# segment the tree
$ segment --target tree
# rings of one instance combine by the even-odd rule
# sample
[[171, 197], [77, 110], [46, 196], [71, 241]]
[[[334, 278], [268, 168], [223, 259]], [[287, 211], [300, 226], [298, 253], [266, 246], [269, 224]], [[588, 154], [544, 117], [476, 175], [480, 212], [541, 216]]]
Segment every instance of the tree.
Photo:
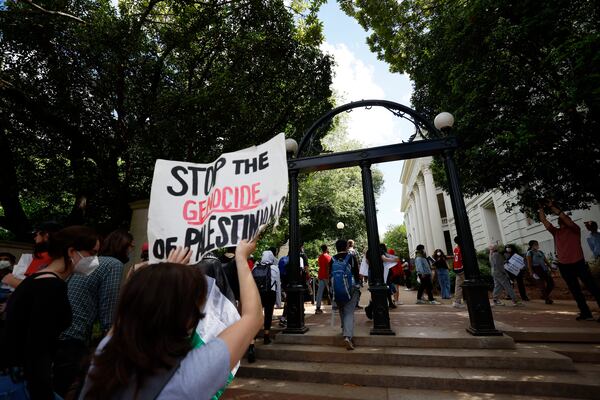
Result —
[[[414, 82], [413, 105], [430, 120], [441, 111], [451, 111], [457, 120], [453, 132], [462, 142], [456, 156], [465, 194], [472, 195], [496, 189], [506, 193], [517, 190], [517, 199], [524, 211], [534, 211], [540, 198], [554, 198], [565, 209], [581, 208], [600, 198], [600, 187], [597, 176], [600, 172], [600, 33], [597, 23], [600, 13], [597, 3], [584, 0], [543, 2], [527, 0], [518, 2], [481, 0], [465, 2], [442, 0], [373, 1], [359, 0], [339, 0], [342, 9], [371, 33], [367, 42], [379, 58], [389, 63], [391, 71], [408, 73]], [[436, 181], [445, 186], [445, 177], [438, 159], [434, 170]]]
[[388, 248], [393, 248], [400, 257], [409, 258], [409, 252], [407, 236], [406, 227], [403, 223], [402, 225], [392, 225], [388, 226], [387, 230], [382, 239]]
[[30, 221], [68, 216], [70, 222], [86, 221], [108, 230], [127, 223], [130, 215], [128, 201], [148, 197], [155, 158], [210, 162], [220, 154], [263, 142], [282, 131], [297, 139], [311, 122], [332, 107], [330, 86], [332, 60], [319, 50], [319, 21], [300, 18], [302, 29], [296, 27], [294, 17], [281, 1], [173, 0], [120, 1], [116, 11], [109, 0], [73, 2], [43, 1], [44, 10], [72, 15], [84, 22], [60, 14], [43, 12], [24, 2], [9, 2], [0, 13], [0, 214], [0, 226], [9, 230], [19, 239], [28, 238]]

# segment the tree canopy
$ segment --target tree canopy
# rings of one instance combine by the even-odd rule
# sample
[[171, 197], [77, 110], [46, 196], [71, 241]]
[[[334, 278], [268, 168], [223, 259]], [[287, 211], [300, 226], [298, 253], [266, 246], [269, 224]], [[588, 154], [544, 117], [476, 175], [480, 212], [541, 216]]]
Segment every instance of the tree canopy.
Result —
[[382, 242], [385, 243], [388, 248], [394, 249], [396, 253], [399, 257], [403, 257], [408, 259], [410, 254], [409, 252], [407, 236], [406, 227], [403, 223], [402, 225], [395, 225], [389, 226], [386, 232], [383, 237]]
[[[582, 0], [541, 2], [529, 0], [520, 1], [392, 0], [339, 0], [342, 9], [370, 32], [368, 43], [377, 56], [388, 63], [391, 71], [409, 74], [414, 83], [413, 106], [431, 120], [442, 110], [454, 113], [456, 120], [453, 132], [463, 144], [455, 154], [465, 194], [472, 195], [495, 189], [505, 192], [517, 191], [517, 199], [524, 211], [536, 210], [539, 199], [550, 198], [559, 202], [564, 209], [580, 208], [600, 198], [599, 174], [600, 170], [600, 34], [599, 29], [600, 9], [597, 2]], [[436, 181], [445, 187], [445, 177], [439, 160], [434, 168]]]
[[265, 141], [281, 131], [297, 139], [311, 122], [332, 107], [331, 78], [332, 59], [320, 51], [319, 20], [297, 14], [311, 4], [295, 2], [294, 8], [286, 7], [283, 1], [267, 0], [176, 0], [121, 0], [116, 10], [108, 0], [48, 1], [38, 3], [50, 14], [23, 2], [8, 2], [0, 12], [0, 224], [17, 238], [26, 238], [32, 222], [69, 215], [72, 222], [86, 221], [110, 229], [128, 223], [130, 201], [148, 197], [155, 158], [210, 162], [223, 152], [233, 151]]

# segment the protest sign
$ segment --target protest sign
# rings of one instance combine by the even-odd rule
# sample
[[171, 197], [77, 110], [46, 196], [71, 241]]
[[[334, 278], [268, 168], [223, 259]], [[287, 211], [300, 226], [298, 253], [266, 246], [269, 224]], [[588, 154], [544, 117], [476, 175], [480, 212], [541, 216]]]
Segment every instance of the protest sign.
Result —
[[514, 275], [518, 275], [520, 271], [525, 265], [525, 261], [523, 257], [518, 254], [513, 254], [508, 260], [505, 264], [505, 270], [506, 270]]
[[268, 142], [236, 152], [223, 154], [214, 163], [198, 164], [160, 159], [156, 161], [152, 185], [148, 218], [148, 237], [150, 245], [150, 262], [165, 260], [171, 249], [180, 246], [189, 247], [193, 252], [191, 263], [196, 263], [208, 252], [214, 249], [238, 245], [240, 240], [254, 238], [260, 226], [277, 220], [283, 208], [287, 194], [288, 178], [284, 134], [279, 134]]

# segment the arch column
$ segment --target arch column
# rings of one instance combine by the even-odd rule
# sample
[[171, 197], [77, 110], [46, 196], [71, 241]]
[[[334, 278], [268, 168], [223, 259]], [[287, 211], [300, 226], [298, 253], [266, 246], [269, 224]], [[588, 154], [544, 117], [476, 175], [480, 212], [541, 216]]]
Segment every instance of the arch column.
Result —
[[427, 202], [427, 196], [423, 178], [417, 179], [417, 183], [419, 190], [420, 205], [422, 210], [425, 238], [425, 243], [422, 243], [425, 245], [426, 249], [425, 249], [428, 254], [434, 250], [433, 245], [431, 222], [429, 214], [429, 208]]
[[445, 249], [445, 242], [442, 229], [441, 221], [441, 217], [438, 204], [435, 186], [432, 174], [430, 168], [425, 168], [423, 172], [425, 187], [427, 198], [427, 203], [429, 211], [431, 231], [432, 231], [433, 247], [428, 252], [432, 252], [436, 249]]
[[[415, 200], [417, 219], [418, 220], [417, 229], [418, 243], [415, 245], [422, 244], [427, 245], [426, 240], [425, 228], [424, 223], [424, 218], [422, 208], [420, 192], [420, 188], [416, 187], [415, 190]], [[413, 248], [409, 250], [413, 253], [417, 249]]]

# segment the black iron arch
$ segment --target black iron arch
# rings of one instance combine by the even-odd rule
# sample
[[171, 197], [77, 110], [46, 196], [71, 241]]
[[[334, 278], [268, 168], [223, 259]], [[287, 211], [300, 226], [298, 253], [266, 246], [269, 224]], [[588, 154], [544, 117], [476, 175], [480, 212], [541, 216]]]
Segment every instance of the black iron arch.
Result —
[[[385, 108], [397, 117], [405, 119], [412, 123], [415, 127], [415, 133], [409, 138], [408, 142], [411, 142], [419, 133], [426, 138], [441, 138], [442, 134], [436, 129], [432, 123], [414, 110], [406, 106], [399, 103], [387, 100], [378, 100], [370, 99], [351, 102], [335, 108], [326, 113], [313, 123], [313, 124], [305, 133], [299, 145], [297, 157], [301, 157], [312, 145], [316, 134], [321, 127], [333, 119], [335, 116], [344, 112], [349, 112], [356, 108], [363, 108], [370, 109], [375, 106]], [[426, 131], [431, 135], [423, 135]]]

